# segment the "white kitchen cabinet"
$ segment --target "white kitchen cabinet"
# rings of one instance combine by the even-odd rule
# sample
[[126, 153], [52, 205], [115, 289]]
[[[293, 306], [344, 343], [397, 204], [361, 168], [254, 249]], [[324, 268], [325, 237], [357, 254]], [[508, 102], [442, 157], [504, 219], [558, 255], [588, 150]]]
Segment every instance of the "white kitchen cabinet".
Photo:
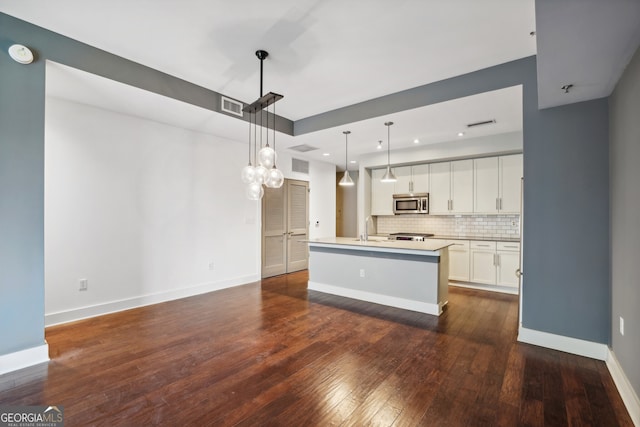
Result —
[[372, 176], [371, 181], [371, 215], [393, 215], [393, 205], [394, 183], [385, 183], [380, 181], [385, 172], [386, 168], [381, 169], [374, 169], [370, 172]]
[[430, 214], [448, 214], [469, 213], [473, 212], [473, 159], [448, 162], [436, 163], [430, 165], [429, 181], [430, 187]]
[[434, 163], [430, 165], [429, 184], [429, 194], [430, 214], [450, 214], [450, 162], [443, 162], [441, 163]]
[[518, 278], [516, 275], [516, 271], [519, 267], [520, 249], [520, 244], [516, 242], [497, 242], [497, 271], [496, 284], [501, 286], [518, 287]]
[[499, 157], [500, 187], [500, 213], [520, 213], [521, 193], [521, 180], [523, 176], [523, 157], [521, 153], [517, 155], [503, 156]]
[[395, 185], [395, 193], [398, 194], [421, 193], [427, 193], [429, 190], [429, 164], [423, 164], [421, 165], [407, 166], [397, 167], [393, 169], [394, 173], [397, 178]]
[[517, 242], [470, 241], [470, 250], [471, 254], [470, 259], [470, 282], [474, 282], [478, 283], [518, 288], [518, 279], [515, 274], [519, 266], [520, 243]]
[[496, 266], [496, 242], [486, 241], [470, 241], [470, 281], [473, 282], [494, 285], [496, 284], [497, 271]]
[[470, 280], [470, 262], [469, 241], [461, 240], [450, 240], [449, 253], [449, 280], [468, 281]]
[[490, 214], [501, 213], [520, 213], [520, 203], [521, 179], [523, 170], [522, 163], [522, 155], [504, 156], [473, 159], [474, 191], [473, 199], [474, 203], [473, 209], [475, 213], [486, 213]]

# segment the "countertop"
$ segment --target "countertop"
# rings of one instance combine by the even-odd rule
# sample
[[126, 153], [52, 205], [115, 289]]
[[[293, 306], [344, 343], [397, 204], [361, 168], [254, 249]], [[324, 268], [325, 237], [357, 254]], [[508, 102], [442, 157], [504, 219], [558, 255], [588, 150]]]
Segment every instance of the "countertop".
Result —
[[520, 242], [520, 238], [504, 238], [482, 237], [467, 237], [453, 236], [439, 235], [435, 235], [428, 238], [432, 239], [436, 239], [457, 240], [482, 241], [510, 242], [511, 243]]
[[451, 245], [442, 242], [435, 239], [422, 242], [414, 241], [404, 241], [388, 240], [384, 237], [375, 236], [371, 236], [369, 241], [361, 241], [357, 238], [341, 237], [335, 237], [321, 238], [308, 240], [309, 246], [324, 247], [336, 247], [338, 246], [356, 250], [382, 252], [387, 252], [413, 254], [433, 256], [440, 256], [438, 251]]

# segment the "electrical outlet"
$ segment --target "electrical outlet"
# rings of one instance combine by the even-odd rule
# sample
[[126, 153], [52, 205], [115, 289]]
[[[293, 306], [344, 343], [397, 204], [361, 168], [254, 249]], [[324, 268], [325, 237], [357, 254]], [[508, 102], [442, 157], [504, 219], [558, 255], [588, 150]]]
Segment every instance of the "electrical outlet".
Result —
[[79, 291], [87, 291], [88, 289], [88, 279], [79, 279]]
[[208, 265], [209, 270], [214, 270], [214, 262], [212, 261], [210, 261]]
[[364, 269], [360, 269], [360, 277], [365, 277], [365, 271]]
[[620, 316], [619, 319], [619, 323], [620, 333], [623, 337], [624, 335], [624, 321], [623, 317]]

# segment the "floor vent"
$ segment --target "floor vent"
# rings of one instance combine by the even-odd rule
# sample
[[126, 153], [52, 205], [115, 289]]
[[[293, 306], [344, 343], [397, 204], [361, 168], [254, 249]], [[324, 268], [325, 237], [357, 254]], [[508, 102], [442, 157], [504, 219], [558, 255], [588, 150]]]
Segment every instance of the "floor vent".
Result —
[[488, 120], [479, 122], [471, 123], [466, 125], [468, 129], [469, 128], [490, 124], [495, 124], [496, 122], [495, 118], [490, 120]]
[[221, 111], [229, 113], [243, 118], [243, 113], [242, 111], [243, 105], [241, 102], [230, 99], [223, 96], [221, 98]]
[[309, 171], [309, 162], [307, 161], [294, 158], [292, 158], [291, 171], [306, 174], [308, 175]]
[[318, 148], [306, 144], [302, 144], [300, 145], [289, 147], [290, 150], [292, 150], [300, 152], [307, 152], [315, 150], [318, 150]]

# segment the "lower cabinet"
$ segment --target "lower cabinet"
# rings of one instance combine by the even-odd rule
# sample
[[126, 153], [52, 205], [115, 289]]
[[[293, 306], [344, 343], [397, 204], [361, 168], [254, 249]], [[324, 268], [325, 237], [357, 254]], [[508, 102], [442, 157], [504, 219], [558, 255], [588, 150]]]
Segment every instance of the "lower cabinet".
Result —
[[470, 281], [469, 245], [469, 241], [461, 240], [450, 240], [449, 253], [449, 280]]
[[470, 241], [470, 281], [485, 284], [512, 287], [518, 287], [518, 279], [515, 271], [519, 268], [520, 248], [519, 242], [500, 242]]
[[484, 241], [470, 241], [470, 281], [473, 282], [487, 284], [496, 284], [497, 271], [496, 266], [496, 242]]
[[520, 255], [520, 244], [515, 242], [497, 242], [497, 274], [496, 283], [497, 285], [506, 286], [517, 288], [519, 282], [516, 273], [519, 267]]
[[518, 278], [515, 271], [519, 268], [520, 250], [520, 242], [452, 240], [441, 239], [450, 244], [449, 249], [449, 280], [505, 287], [518, 288]]

